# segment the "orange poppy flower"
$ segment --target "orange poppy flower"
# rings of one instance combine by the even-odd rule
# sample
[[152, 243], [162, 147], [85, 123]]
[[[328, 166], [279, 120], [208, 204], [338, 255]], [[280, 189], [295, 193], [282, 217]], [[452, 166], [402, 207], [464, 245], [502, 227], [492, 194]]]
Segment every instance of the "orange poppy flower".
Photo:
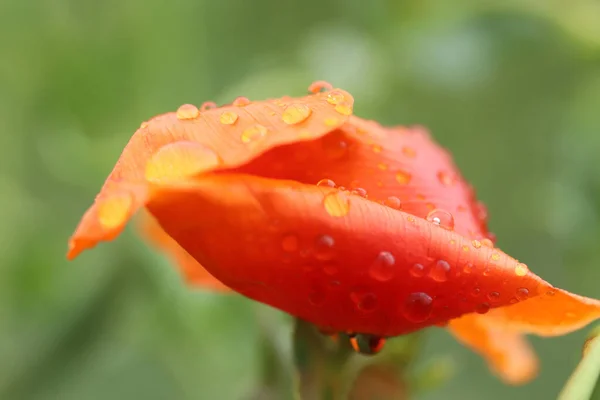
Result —
[[144, 207], [156, 221], [149, 219], [149, 237], [172, 255], [189, 280], [223, 290], [227, 288], [311, 322], [326, 331], [365, 333], [374, 351], [382, 345], [379, 338], [400, 335], [433, 325], [445, 325], [461, 341], [484, 356], [494, 370], [509, 383], [520, 383], [532, 378], [538, 363], [523, 334], [558, 335], [578, 329], [600, 317], [600, 303], [553, 287], [530, 271], [527, 266], [497, 249], [486, 225], [486, 211], [455, 166], [448, 152], [436, 145], [423, 128], [389, 128], [352, 116], [353, 98], [348, 92], [319, 83], [311, 86], [309, 96], [252, 102], [243, 97], [221, 108], [184, 105], [175, 112], [153, 117], [134, 134], [90, 209], [86, 213], [70, 241], [69, 259], [102, 241], [114, 239], [137, 210]]

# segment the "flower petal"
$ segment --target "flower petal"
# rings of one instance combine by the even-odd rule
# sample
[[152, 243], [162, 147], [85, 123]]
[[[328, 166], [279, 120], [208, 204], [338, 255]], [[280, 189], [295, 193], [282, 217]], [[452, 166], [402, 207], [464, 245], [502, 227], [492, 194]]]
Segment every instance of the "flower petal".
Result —
[[201, 111], [193, 105], [183, 105], [177, 111], [157, 116], [142, 124], [129, 141], [93, 205], [87, 212], [70, 241], [68, 258], [73, 259], [82, 251], [95, 245], [101, 240], [111, 240], [119, 234], [125, 223], [137, 209], [144, 204], [147, 181], [157, 182], [182, 178], [186, 176], [235, 167], [244, 164], [272, 148], [290, 143], [318, 138], [342, 125], [352, 111], [353, 97], [340, 88], [299, 98], [286, 98], [256, 102], [237, 100], [234, 105]]
[[200, 264], [191, 256], [174, 240], [163, 230], [154, 218], [147, 211], [140, 214], [140, 229], [143, 235], [153, 244], [168, 254], [173, 260], [174, 264], [178, 266], [187, 282], [193, 285], [219, 292], [228, 292], [232, 291], [215, 278]]
[[[531, 273], [518, 275], [514, 272], [521, 264], [497, 249], [489, 248], [430, 222], [349, 193], [330, 188], [246, 175], [210, 174], [183, 181], [153, 185], [147, 207], [169, 235], [221, 282], [242, 294], [334, 331], [354, 331], [391, 337], [434, 324], [438, 324], [471, 312], [483, 312], [520, 300], [515, 296], [520, 288], [526, 288], [532, 298], [550, 286]], [[482, 291], [482, 299], [468, 295], [475, 287]]]
[[449, 322], [448, 328], [461, 342], [486, 358], [492, 370], [496, 372], [505, 382], [512, 384], [523, 384], [530, 380], [537, 374], [538, 366], [538, 360], [530, 345], [522, 334], [508, 328], [499, 321], [476, 314], [468, 314]]

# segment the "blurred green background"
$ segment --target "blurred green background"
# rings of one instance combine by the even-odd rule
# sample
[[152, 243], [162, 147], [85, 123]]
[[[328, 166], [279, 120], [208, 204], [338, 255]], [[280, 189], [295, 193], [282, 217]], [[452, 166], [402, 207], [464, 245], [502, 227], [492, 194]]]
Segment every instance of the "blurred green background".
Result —
[[[285, 95], [303, 95], [310, 82], [322, 78], [351, 92], [356, 98], [355, 114], [390, 124], [424, 124], [455, 155], [457, 162], [490, 209], [491, 228], [498, 236], [500, 246], [556, 285], [589, 296], [600, 298], [600, 23], [600, 1], [567, 1], [301, 0], [128, 0], [1, 0], [0, 5], [0, 385], [0, 399], [249, 399], [261, 384], [263, 325], [272, 328], [284, 349], [289, 349], [289, 322], [278, 313], [236, 296], [220, 296], [187, 289], [163, 256], [142, 245], [131, 229], [111, 245], [103, 245], [68, 264], [65, 259], [67, 238], [94, 197], [128, 139], [142, 121], [185, 103], [228, 102], [240, 94], [255, 99]], [[423, 365], [451, 359], [454, 377], [441, 388], [417, 395], [418, 399], [553, 399], [578, 361], [586, 330], [555, 339], [532, 339], [543, 363], [539, 378], [525, 387], [506, 387], [488, 372], [483, 360], [459, 345], [442, 329], [432, 329], [417, 364]]]

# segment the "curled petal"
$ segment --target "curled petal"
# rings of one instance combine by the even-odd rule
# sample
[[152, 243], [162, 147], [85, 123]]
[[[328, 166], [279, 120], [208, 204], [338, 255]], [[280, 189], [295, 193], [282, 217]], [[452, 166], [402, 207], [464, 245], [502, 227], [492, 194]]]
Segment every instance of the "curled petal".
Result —
[[246, 100], [230, 106], [201, 110], [192, 105], [184, 105], [175, 112], [160, 115], [142, 124], [129, 141], [92, 207], [88, 210], [70, 241], [68, 258], [73, 259], [82, 251], [93, 246], [103, 240], [111, 240], [121, 232], [125, 223], [146, 201], [145, 193], [148, 182], [163, 182], [221, 169], [233, 168], [245, 164], [272, 148], [291, 143], [316, 139], [341, 126], [352, 112], [353, 97], [340, 88], [299, 98], [288, 98], [254, 102]]
[[[212, 174], [183, 181], [153, 185], [147, 207], [169, 235], [221, 282], [246, 296], [278, 308], [323, 327], [339, 331], [353, 331], [386, 336], [398, 335], [434, 324], [438, 324], [471, 312], [483, 313], [518, 300], [515, 296], [519, 288], [526, 288], [532, 298], [550, 286], [529, 271], [521, 276], [514, 273], [520, 263], [497, 249], [474, 245], [473, 241], [425, 220], [346, 192], [330, 188], [246, 175]], [[482, 298], [474, 298], [468, 294], [476, 287], [484, 294]]]

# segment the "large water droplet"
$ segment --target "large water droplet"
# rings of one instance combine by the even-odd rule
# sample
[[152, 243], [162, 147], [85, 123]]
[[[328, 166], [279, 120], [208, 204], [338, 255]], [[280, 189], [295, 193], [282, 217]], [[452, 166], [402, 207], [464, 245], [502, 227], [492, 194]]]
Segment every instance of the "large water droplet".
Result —
[[327, 261], [333, 259], [335, 256], [335, 250], [334, 248], [335, 244], [335, 240], [331, 236], [327, 235], [321, 235], [315, 240], [314, 249], [314, 255], [316, 259], [323, 261]]
[[487, 303], [479, 303], [475, 308], [475, 312], [479, 314], [486, 314], [490, 309], [490, 305]]
[[401, 202], [399, 198], [394, 196], [390, 196], [386, 200], [385, 199], [383, 204], [389, 207], [397, 210], [401, 209]]
[[296, 124], [300, 123], [304, 121], [311, 115], [312, 111], [307, 105], [303, 104], [292, 104], [287, 106], [282, 114], [282, 120], [287, 124]]
[[146, 164], [145, 176], [148, 181], [159, 182], [165, 179], [178, 179], [194, 175], [213, 168], [219, 165], [221, 161], [217, 154], [210, 148], [198, 142], [184, 141], [180, 141], [165, 145], [156, 152]]
[[340, 103], [345, 101], [345, 97], [344, 94], [336, 90], [337, 91], [332, 91], [328, 93], [327, 100], [328, 104], [336, 105]]
[[516, 292], [516, 298], [522, 301], [525, 300], [529, 297], [529, 290], [526, 288], [518, 288]]
[[323, 200], [323, 205], [326, 211], [330, 216], [335, 217], [342, 217], [346, 216], [349, 212], [350, 206], [350, 202], [347, 195], [342, 192], [337, 191], [326, 194]]
[[394, 276], [396, 272], [395, 261], [395, 257], [391, 253], [386, 251], [381, 251], [378, 255], [372, 265], [370, 266], [369, 271], [370, 276], [374, 279], [382, 282], [391, 280]]
[[281, 245], [284, 251], [289, 252], [293, 252], [297, 251], [299, 246], [299, 242], [298, 237], [294, 234], [287, 234], [283, 237]]
[[409, 295], [404, 305], [402, 312], [405, 318], [411, 322], [418, 323], [426, 321], [431, 315], [433, 307], [433, 299], [428, 294], [421, 292], [416, 292]]
[[343, 115], [348, 116], [352, 114], [353, 110], [352, 103], [342, 102], [338, 103], [335, 107], [335, 111]]
[[333, 86], [329, 83], [325, 81], [319, 80], [321, 81], [316, 81], [311, 84], [308, 88], [308, 91], [315, 94], [321, 92], [334, 89], [333, 88]]
[[222, 124], [227, 125], [232, 125], [236, 123], [239, 117], [238, 114], [232, 111], [226, 111], [221, 114], [219, 119]]
[[252, 142], [257, 141], [265, 137], [267, 133], [267, 128], [260, 124], [256, 124], [244, 130], [241, 136], [242, 143], [248, 143]]
[[434, 281], [439, 282], [444, 282], [448, 280], [450, 273], [451, 268], [449, 263], [444, 260], [439, 260], [433, 264], [430, 270], [429, 275]]
[[317, 186], [322, 187], [326, 187], [335, 188], [336, 186], [335, 182], [333, 180], [329, 179], [321, 179], [317, 184]]
[[399, 184], [404, 185], [406, 185], [410, 183], [412, 176], [408, 172], [402, 171], [398, 171], [396, 174], [396, 180]]
[[351, 292], [350, 297], [352, 301], [358, 310], [364, 312], [370, 312], [374, 311], [377, 307], [378, 303], [376, 295], [373, 293], [362, 289], [358, 289]]
[[195, 105], [189, 104], [185, 104], [181, 106], [177, 109], [176, 116], [179, 120], [188, 120], [197, 118], [199, 115], [199, 110]]
[[529, 271], [527, 265], [522, 263], [518, 263], [515, 267], [515, 275], [521, 277], [527, 275], [528, 271]]
[[444, 210], [438, 209], [434, 209], [429, 212], [426, 218], [428, 221], [443, 228], [447, 230], [454, 230], [454, 219], [453, 215], [449, 212]]

